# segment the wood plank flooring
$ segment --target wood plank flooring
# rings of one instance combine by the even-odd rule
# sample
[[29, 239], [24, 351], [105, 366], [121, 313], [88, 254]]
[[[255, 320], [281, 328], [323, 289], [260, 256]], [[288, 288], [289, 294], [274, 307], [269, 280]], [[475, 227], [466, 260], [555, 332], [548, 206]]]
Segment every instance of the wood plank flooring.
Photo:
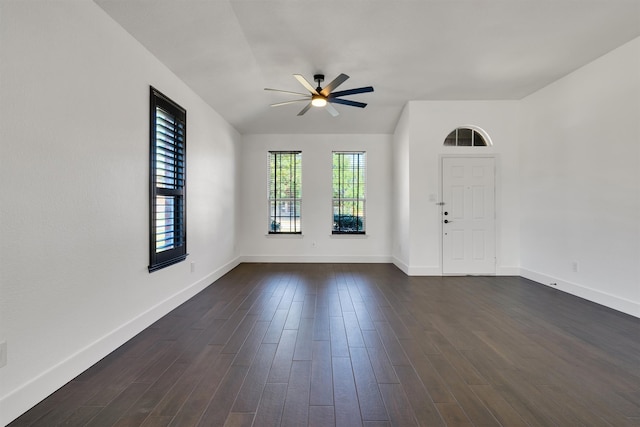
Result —
[[640, 426], [640, 320], [517, 277], [408, 277], [390, 264], [243, 264], [161, 319], [9, 425], [14, 426], [324, 426]]

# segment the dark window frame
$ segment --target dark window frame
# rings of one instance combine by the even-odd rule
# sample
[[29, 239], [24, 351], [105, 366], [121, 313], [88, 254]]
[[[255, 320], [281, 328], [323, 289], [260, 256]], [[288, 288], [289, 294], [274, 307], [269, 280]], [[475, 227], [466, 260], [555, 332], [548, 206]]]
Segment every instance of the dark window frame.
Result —
[[444, 146], [467, 147], [488, 147], [490, 144], [482, 133], [475, 128], [462, 126], [455, 129], [447, 135], [443, 143]]
[[[367, 167], [366, 151], [332, 151], [332, 212], [333, 218], [332, 235], [366, 235], [366, 217]], [[345, 156], [359, 156], [357, 165], [350, 164], [346, 169], [344, 162]], [[348, 183], [352, 189], [356, 189], [351, 197], [344, 197], [345, 187]], [[352, 170], [353, 175], [350, 182], [342, 182], [345, 178], [344, 170]], [[343, 210], [345, 204], [351, 204], [353, 209], [349, 212]], [[343, 160], [338, 160], [338, 167], [336, 172], [336, 155]]]
[[[298, 150], [287, 150], [283, 151], [273, 150], [269, 150], [267, 157], [267, 175], [268, 227], [268, 234], [273, 235], [284, 234], [302, 234], [302, 151]], [[282, 177], [278, 178], [278, 171], [282, 172], [278, 159], [282, 162], [282, 155], [292, 156], [293, 160], [293, 170], [288, 170], [288, 180], [293, 179], [292, 187], [287, 190], [282, 190], [280, 186], [282, 185]], [[288, 229], [282, 227], [283, 219], [288, 220], [289, 224]], [[283, 215], [281, 210], [288, 206], [287, 213]], [[290, 227], [293, 220], [293, 231]], [[282, 196], [285, 192], [288, 196]], [[272, 170], [272, 160], [274, 165]]]
[[[187, 256], [186, 175], [186, 145], [187, 139], [186, 110], [154, 88], [150, 86], [150, 167], [149, 171], [150, 187], [149, 195], [150, 217], [149, 227], [150, 243], [150, 253], [149, 272], [153, 272], [185, 260]], [[166, 211], [160, 213], [163, 205]], [[170, 219], [161, 217], [168, 214]], [[169, 122], [173, 128], [166, 127]], [[162, 233], [157, 229], [164, 227]], [[159, 134], [164, 137], [159, 139]], [[165, 200], [164, 204], [159, 202]]]

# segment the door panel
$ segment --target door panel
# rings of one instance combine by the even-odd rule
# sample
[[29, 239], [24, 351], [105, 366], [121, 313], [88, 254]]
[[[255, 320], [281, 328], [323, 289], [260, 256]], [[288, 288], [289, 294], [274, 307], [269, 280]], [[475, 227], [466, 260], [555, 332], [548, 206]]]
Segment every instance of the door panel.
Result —
[[443, 196], [442, 217], [442, 234], [443, 274], [495, 274], [495, 162], [494, 158], [476, 157], [448, 157], [442, 159], [442, 192]]
[[472, 203], [471, 207], [473, 212], [472, 213], [472, 218], [475, 220], [480, 220], [486, 217], [485, 208], [485, 204], [484, 200], [485, 196], [485, 188], [482, 186], [473, 185], [472, 188]]
[[450, 199], [451, 209], [448, 216], [452, 219], [449, 220], [458, 220], [463, 218], [464, 212], [464, 204], [465, 200], [464, 193], [464, 186], [458, 185], [452, 185], [450, 189]]

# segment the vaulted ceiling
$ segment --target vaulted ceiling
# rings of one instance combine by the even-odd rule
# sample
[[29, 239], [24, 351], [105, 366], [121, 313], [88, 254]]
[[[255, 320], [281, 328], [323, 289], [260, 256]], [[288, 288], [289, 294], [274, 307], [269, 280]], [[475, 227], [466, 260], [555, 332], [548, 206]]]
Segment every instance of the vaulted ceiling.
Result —
[[[411, 100], [436, 100], [521, 99], [630, 40], [640, 35], [640, 0], [252, 0], [94, 0], [97, 4], [198, 94], [241, 133], [392, 133], [404, 105]], [[299, 92], [304, 90], [293, 77], [296, 72], [312, 81], [314, 73], [324, 73], [328, 82], [341, 73], [351, 76], [338, 90], [371, 85], [376, 91], [347, 98], [368, 103], [365, 109], [336, 105], [341, 115], [335, 118], [320, 109], [312, 109], [304, 116], [296, 116], [305, 103], [274, 107], [268, 105], [297, 97], [262, 90], [267, 87]]]

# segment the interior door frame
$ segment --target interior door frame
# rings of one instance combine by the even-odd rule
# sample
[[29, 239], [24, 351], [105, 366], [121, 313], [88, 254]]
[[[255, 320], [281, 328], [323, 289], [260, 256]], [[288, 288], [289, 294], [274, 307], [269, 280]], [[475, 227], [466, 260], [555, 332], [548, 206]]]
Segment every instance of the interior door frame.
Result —
[[499, 153], [486, 153], [482, 154], [468, 153], [452, 154], [454, 153], [438, 154], [438, 175], [439, 179], [438, 198], [439, 202], [437, 204], [439, 208], [438, 214], [439, 228], [439, 251], [440, 271], [442, 276], [455, 276], [455, 273], [444, 273], [444, 238], [443, 213], [444, 209], [443, 200], [444, 195], [443, 192], [444, 176], [443, 159], [448, 158], [492, 158], [494, 161], [494, 230], [495, 252], [495, 268], [494, 275], [498, 275], [498, 268], [500, 256], [500, 213], [498, 209], [501, 199], [501, 190], [500, 159]]

